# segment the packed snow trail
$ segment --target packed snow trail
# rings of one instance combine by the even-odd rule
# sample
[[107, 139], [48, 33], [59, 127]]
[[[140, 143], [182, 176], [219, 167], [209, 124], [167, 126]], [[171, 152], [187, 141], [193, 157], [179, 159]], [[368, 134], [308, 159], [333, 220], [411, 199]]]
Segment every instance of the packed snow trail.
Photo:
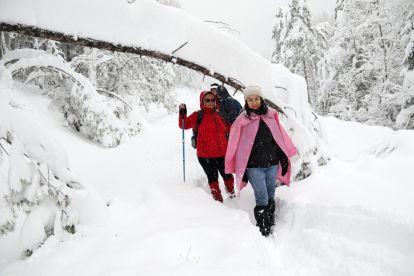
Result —
[[[26, 100], [30, 112], [38, 116], [67, 151], [73, 171], [85, 185], [92, 187], [108, 204], [107, 213], [89, 213], [97, 218], [94, 224], [80, 226], [72, 240], [61, 242], [52, 237], [27, 261], [13, 261], [13, 257], [0, 263], [0, 275], [293, 275], [414, 275], [414, 227], [413, 178], [410, 172], [410, 166], [414, 160], [413, 132], [401, 132], [399, 137], [389, 129], [339, 121], [332, 118], [324, 119], [328, 132], [328, 144], [333, 154], [333, 160], [307, 179], [292, 183], [291, 187], [279, 187], [276, 191], [277, 198], [276, 225], [273, 236], [264, 239], [255, 226], [252, 212], [254, 205], [253, 192], [249, 186], [243, 190], [239, 200], [225, 198], [223, 205], [212, 200], [204, 174], [189, 143], [191, 131], [186, 131], [186, 183], [182, 183], [182, 170], [181, 131], [178, 127], [177, 114], [168, 114], [158, 108], [145, 115], [149, 125], [138, 136], [116, 148], [111, 149], [103, 148], [61, 126], [57, 112], [49, 106], [50, 101], [27, 89], [17, 93], [19, 97]], [[182, 89], [179, 94], [188, 104], [190, 112], [198, 107], [198, 95]]]

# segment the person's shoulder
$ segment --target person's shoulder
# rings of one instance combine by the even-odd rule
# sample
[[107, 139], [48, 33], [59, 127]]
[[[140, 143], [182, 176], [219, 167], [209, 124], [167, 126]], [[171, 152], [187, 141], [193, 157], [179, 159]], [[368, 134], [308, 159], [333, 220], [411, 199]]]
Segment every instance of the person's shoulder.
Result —
[[236, 107], [240, 109], [242, 108], [242, 107], [239, 101], [234, 98], [230, 97], [227, 98], [222, 101], [224, 105], [228, 106], [226, 107], [230, 107], [232, 108]]
[[240, 103], [240, 102], [234, 98], [232, 97], [227, 98], [230, 99], [228, 100], [235, 103], [236, 101], [239, 105]]
[[203, 113], [203, 110], [196, 110], [192, 112], [191, 115], [201, 113], [199, 112]]
[[277, 113], [277, 111], [271, 107], [268, 107], [268, 112], [273, 114], [276, 113]]
[[232, 97], [233, 101], [231, 102], [233, 102], [235, 106], [237, 106], [241, 111], [242, 107], [241, 103], [237, 100], [233, 98]]
[[276, 110], [270, 107], [268, 107], [268, 111], [267, 114], [268, 116], [272, 116], [272, 117], [278, 114]]
[[205, 113], [201, 110], [195, 110], [197, 111], [193, 111], [188, 117], [194, 117], [195, 116], [196, 117], [200, 115], [198, 114], [202, 115]]

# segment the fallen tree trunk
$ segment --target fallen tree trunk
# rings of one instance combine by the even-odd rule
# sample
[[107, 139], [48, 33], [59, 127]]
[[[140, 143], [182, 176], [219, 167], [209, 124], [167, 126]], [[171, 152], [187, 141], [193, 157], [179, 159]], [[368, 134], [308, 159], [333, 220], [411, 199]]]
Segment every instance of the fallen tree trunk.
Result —
[[178, 57], [173, 56], [174, 53], [178, 51], [182, 47], [184, 47], [186, 43], [180, 47], [171, 54], [167, 54], [152, 50], [140, 48], [141, 47], [133, 47], [116, 44], [110, 42], [97, 40], [85, 37], [76, 37], [62, 33], [31, 26], [19, 24], [14, 24], [0, 23], [0, 31], [13, 32], [35, 37], [53, 40], [63, 43], [69, 43], [87, 47], [102, 49], [112, 51], [122, 52], [136, 54], [142, 56], [146, 56], [180, 65], [216, 79], [223, 83], [228, 85], [238, 90], [242, 90], [245, 86], [235, 79], [230, 77], [224, 76], [216, 72], [212, 72], [208, 69], [193, 62], [188, 61]]

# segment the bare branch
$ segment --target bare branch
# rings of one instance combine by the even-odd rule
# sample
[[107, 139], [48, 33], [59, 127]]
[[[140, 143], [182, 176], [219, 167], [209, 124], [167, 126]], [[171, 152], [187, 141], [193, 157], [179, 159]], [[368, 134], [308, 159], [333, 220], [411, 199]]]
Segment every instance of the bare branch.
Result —
[[185, 46], [188, 42], [188, 41], [184, 43], [176, 49], [171, 53], [173, 55], [174, 54], [179, 50]]
[[117, 94], [113, 92], [108, 91], [101, 89], [96, 89], [97, 92], [105, 93], [111, 96], [111, 97], [115, 97], [116, 98], [122, 102], [128, 107], [129, 107], [131, 111], [133, 109], [131, 105], [123, 98]]
[[287, 88], [279, 86], [274, 86], [275, 88], [279, 88], [284, 90], [287, 91]]
[[224, 22], [220, 21], [215, 21], [205, 20], [204, 22], [208, 23], [212, 23], [222, 25], [218, 27], [221, 28], [223, 28], [231, 31], [234, 32], [238, 33], [240, 36], [240, 32], [237, 30], [231, 27], [232, 26]]

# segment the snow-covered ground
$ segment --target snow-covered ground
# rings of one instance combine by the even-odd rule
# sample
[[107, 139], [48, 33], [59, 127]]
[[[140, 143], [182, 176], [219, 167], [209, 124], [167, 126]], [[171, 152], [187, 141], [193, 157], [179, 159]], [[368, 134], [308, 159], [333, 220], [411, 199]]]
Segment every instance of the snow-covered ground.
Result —
[[[49, 100], [32, 89], [16, 90], [16, 97], [25, 102], [27, 111], [40, 122], [67, 152], [72, 171], [84, 185], [96, 191], [96, 196], [103, 197], [108, 205], [106, 212], [88, 214], [94, 223], [79, 226], [77, 233], [69, 241], [61, 242], [52, 235], [28, 260], [18, 260], [18, 248], [9, 246], [19, 237], [13, 234], [0, 239], [0, 275], [237, 275], [414, 275], [414, 177], [412, 171], [414, 160], [414, 131], [395, 131], [382, 127], [365, 126], [357, 123], [340, 121], [334, 118], [322, 118], [327, 130], [327, 145], [333, 157], [330, 163], [308, 178], [276, 189], [277, 220], [273, 236], [264, 239], [255, 226], [252, 211], [254, 205], [253, 192], [249, 186], [242, 191], [240, 200], [225, 198], [224, 205], [213, 201], [207, 187], [207, 181], [195, 157], [195, 152], [189, 145], [190, 132], [186, 131], [186, 183], [182, 179], [182, 132], [178, 127], [177, 116], [155, 108], [145, 116], [148, 124], [140, 134], [116, 148], [103, 148], [61, 126], [57, 111], [51, 107]], [[192, 108], [197, 109], [198, 94], [181, 88], [176, 94]]]

